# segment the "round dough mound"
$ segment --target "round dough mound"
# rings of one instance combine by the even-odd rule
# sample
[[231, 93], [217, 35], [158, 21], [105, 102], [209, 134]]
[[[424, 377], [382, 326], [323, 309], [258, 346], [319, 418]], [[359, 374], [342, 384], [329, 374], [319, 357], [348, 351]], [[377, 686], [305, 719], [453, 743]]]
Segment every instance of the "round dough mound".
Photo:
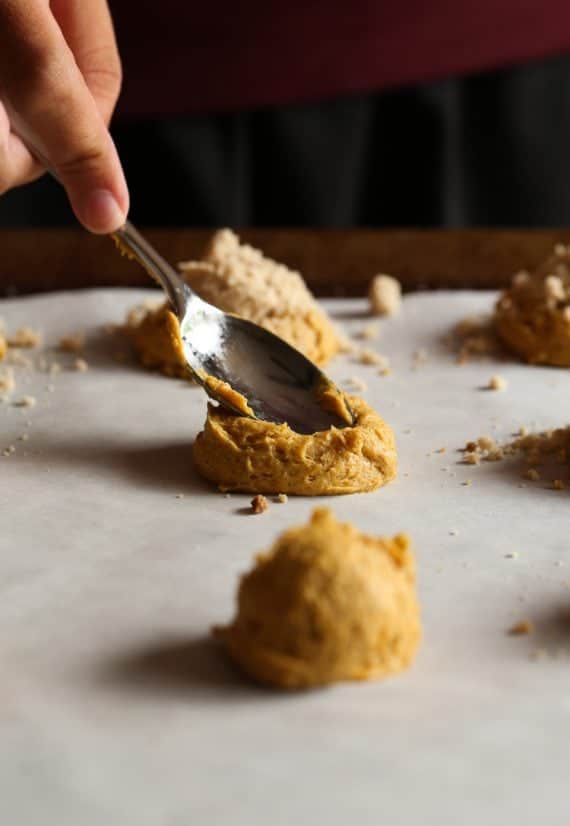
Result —
[[277, 424], [234, 415], [210, 404], [204, 429], [198, 436], [193, 447], [194, 463], [201, 475], [217, 484], [221, 490], [257, 493], [277, 493], [307, 495], [329, 495], [371, 491], [392, 480], [396, 476], [397, 458], [394, 435], [390, 427], [359, 397], [347, 397], [356, 418], [356, 426], [339, 429], [335, 428], [309, 435], [298, 434], [286, 424]]
[[352, 525], [339, 523], [328, 509], [316, 509], [309, 524], [286, 531], [267, 553], [259, 556], [253, 570], [243, 577], [239, 587], [237, 616], [229, 627], [215, 630], [215, 635], [224, 642], [231, 656], [246, 673], [260, 682], [288, 689], [306, 688], [346, 680], [365, 680], [397, 673], [408, 666], [416, 653], [421, 633], [418, 604], [415, 592], [415, 564], [408, 536], [399, 534], [392, 539], [375, 538], [359, 533]]
[[570, 249], [558, 244], [554, 254], [532, 274], [521, 272], [514, 276], [511, 287], [503, 292], [496, 305], [494, 319], [497, 333], [506, 346], [514, 353], [529, 363], [559, 366], [570, 366]]
[[[286, 340], [319, 365], [325, 364], [341, 347], [341, 341], [330, 320], [309, 291], [301, 275], [266, 257], [259, 251], [250, 246], [241, 244], [237, 235], [226, 229], [215, 233], [202, 260], [198, 262], [185, 262], [180, 265], [184, 279], [202, 298], [225, 311], [239, 315], [260, 325]], [[184, 360], [170, 339], [161, 334], [167, 304], [160, 308], [137, 308], [129, 314], [126, 327], [143, 366], [160, 369], [168, 375], [187, 376]]]

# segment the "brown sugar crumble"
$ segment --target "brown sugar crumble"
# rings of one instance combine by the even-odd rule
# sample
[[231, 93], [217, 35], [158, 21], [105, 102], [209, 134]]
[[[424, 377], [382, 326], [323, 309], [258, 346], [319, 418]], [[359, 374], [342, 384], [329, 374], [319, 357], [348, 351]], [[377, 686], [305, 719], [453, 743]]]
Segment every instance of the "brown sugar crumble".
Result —
[[451, 345], [457, 352], [457, 362], [462, 365], [468, 362], [473, 357], [488, 357], [500, 355], [502, 351], [501, 345], [495, 332], [491, 316], [471, 316], [461, 321], [457, 324], [448, 338]]
[[253, 514], [260, 514], [268, 510], [269, 506], [269, 502], [265, 496], [258, 494], [251, 501], [251, 509]]
[[58, 345], [58, 349], [63, 352], [72, 353], [79, 353], [83, 350], [85, 342], [85, 335], [81, 332], [77, 332], [60, 338]]
[[534, 631], [534, 626], [532, 622], [528, 619], [524, 619], [519, 621], [512, 626], [508, 630], [508, 634], [512, 636], [518, 636], [531, 635]]
[[30, 408], [36, 406], [36, 398], [32, 396], [26, 395], [15, 401], [13, 403], [14, 406], [22, 408]]
[[21, 327], [12, 335], [7, 338], [8, 347], [21, 348], [35, 348], [41, 344], [41, 337], [40, 333], [28, 327]]

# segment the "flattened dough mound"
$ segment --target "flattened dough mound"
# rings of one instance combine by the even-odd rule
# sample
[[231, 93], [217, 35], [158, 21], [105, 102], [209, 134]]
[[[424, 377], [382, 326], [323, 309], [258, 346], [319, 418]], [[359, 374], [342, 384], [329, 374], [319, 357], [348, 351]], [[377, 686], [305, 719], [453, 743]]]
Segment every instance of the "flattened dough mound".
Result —
[[553, 255], [549, 258], [533, 273], [521, 272], [514, 276], [510, 287], [501, 294], [495, 309], [495, 327], [500, 338], [512, 352], [531, 364], [543, 364], [557, 366], [570, 366], [570, 248], [558, 244]]
[[344, 494], [371, 491], [392, 480], [396, 476], [397, 458], [394, 435], [390, 427], [359, 397], [347, 397], [356, 418], [356, 426], [339, 429], [335, 428], [309, 435], [298, 434], [288, 426], [232, 415], [221, 408], [210, 405], [204, 429], [198, 436], [193, 447], [194, 463], [200, 474], [225, 491], [311, 495]]
[[[184, 279], [202, 298], [225, 311], [239, 315], [260, 325], [283, 338], [320, 366], [325, 363], [340, 349], [341, 342], [329, 318], [313, 297], [300, 274], [266, 257], [259, 251], [250, 246], [241, 244], [237, 235], [226, 229], [215, 233], [201, 261], [180, 264]], [[168, 337], [161, 335], [166, 306], [155, 309], [136, 309], [128, 315], [126, 330], [132, 339], [141, 363], [146, 367], [160, 369], [168, 375], [183, 376], [187, 375], [183, 359]]]
[[287, 530], [268, 552], [259, 556], [253, 569], [242, 578], [239, 588], [237, 617], [229, 627], [214, 630], [215, 635], [225, 644], [230, 655], [247, 674], [259, 682], [287, 689], [299, 689], [347, 680], [366, 680], [394, 674], [406, 668], [415, 655], [421, 636], [419, 609], [415, 591], [415, 563], [408, 536], [401, 534], [391, 539], [371, 537], [360, 533], [350, 524], [339, 523], [328, 509], [316, 509], [309, 524]]

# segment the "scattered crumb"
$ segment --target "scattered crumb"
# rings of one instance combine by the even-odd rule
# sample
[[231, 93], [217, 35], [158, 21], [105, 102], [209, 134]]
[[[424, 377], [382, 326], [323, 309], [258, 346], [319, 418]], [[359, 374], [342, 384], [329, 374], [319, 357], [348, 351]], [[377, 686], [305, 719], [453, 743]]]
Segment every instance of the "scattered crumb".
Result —
[[525, 426], [521, 426], [518, 431], [516, 435], [520, 437], [523, 437], [528, 435], [529, 431], [529, 429]]
[[369, 341], [378, 339], [380, 334], [380, 325], [377, 323], [371, 323], [364, 326], [358, 333], [358, 338]]
[[18, 350], [9, 350], [6, 357], [6, 363], [16, 366], [27, 368], [31, 368], [33, 365], [33, 361]]
[[41, 344], [41, 337], [40, 333], [28, 327], [21, 327], [11, 336], [7, 338], [8, 347], [23, 348], [35, 348]]
[[465, 451], [463, 457], [464, 463], [471, 465], [479, 465], [481, 460], [480, 454], [475, 451]]
[[177, 499], [182, 499], [184, 498], [184, 494], [183, 493], [179, 493], [174, 497]]
[[63, 337], [59, 340], [58, 349], [63, 352], [74, 353], [79, 353], [83, 350], [85, 342], [85, 335], [81, 332], [77, 332]]
[[228, 499], [231, 498], [231, 494], [228, 492], [227, 491], [224, 495], [224, 498]]
[[556, 490], [564, 490], [565, 488], [565, 484], [563, 480], [559, 479], [554, 479], [552, 485], [553, 489]]
[[400, 282], [393, 277], [385, 274], [378, 274], [373, 279], [370, 285], [368, 294], [371, 307], [371, 311], [373, 315], [385, 316], [391, 316], [397, 314], [401, 308], [402, 296], [402, 290]]
[[540, 473], [534, 468], [529, 468], [524, 472], [523, 477], [531, 481], [540, 481], [541, 477]]
[[487, 389], [495, 391], [501, 391], [506, 389], [508, 385], [507, 381], [503, 377], [499, 375], [495, 375], [490, 378]]
[[22, 441], [24, 442], [29, 440], [29, 435], [28, 433], [24, 433], [18, 437], [18, 441]]
[[74, 361], [73, 365], [73, 369], [79, 372], [86, 372], [89, 367], [87, 361], [82, 358], [79, 358]]
[[528, 619], [524, 619], [519, 621], [512, 626], [508, 630], [508, 634], [514, 636], [518, 636], [531, 635], [534, 631], [534, 626], [532, 622]]
[[358, 392], [366, 392], [369, 386], [359, 377], [353, 376], [346, 381]]
[[472, 480], [470, 479], [468, 479], [461, 482], [462, 487], [463, 486], [471, 486], [472, 484]]
[[496, 441], [490, 436], [485, 435], [478, 438], [476, 444], [478, 448], [484, 451], [490, 451], [496, 449]]
[[15, 445], [11, 445], [9, 446], [3, 450], [3, 456], [8, 457], [14, 454], [16, 450]]
[[505, 558], [512, 559], [516, 559], [519, 557], [519, 553], [517, 551], [513, 551], [505, 554]]
[[450, 530], [449, 533], [450, 536], [456, 536], [458, 535], [458, 531], [456, 530]]
[[424, 365], [428, 362], [428, 351], [424, 348], [420, 348], [413, 353], [412, 362], [412, 369], [415, 370]]
[[13, 403], [14, 406], [22, 408], [33, 408], [36, 404], [36, 398], [32, 396], [26, 395], [15, 401]]
[[457, 362], [462, 365], [468, 362], [472, 356], [485, 357], [500, 355], [502, 348], [494, 330], [493, 322], [490, 316], [471, 316], [459, 322], [455, 327], [449, 337], [450, 343], [457, 351]]
[[360, 364], [377, 366], [383, 369], [389, 369], [389, 360], [384, 356], [369, 349], [361, 349], [358, 354], [358, 361]]
[[252, 513], [259, 514], [267, 511], [269, 507], [269, 503], [266, 497], [262, 495], [258, 494], [251, 501], [251, 505]]
[[536, 661], [541, 660], [546, 658], [548, 654], [547, 650], [543, 648], [538, 648], [540, 649], [536, 649], [529, 654], [529, 659]]
[[435, 451], [436, 453], [441, 454], [446, 453], [447, 449], [446, 447], [441, 447]]
[[280, 493], [275, 497], [275, 501], [278, 503], [287, 503], [288, 501], [288, 497], [286, 494]]
[[54, 361], [50, 364], [48, 372], [52, 376], [58, 375], [61, 371], [61, 366], [59, 362]]
[[13, 392], [15, 388], [14, 372], [12, 368], [8, 367], [3, 370], [0, 374], [0, 396], [7, 395]]

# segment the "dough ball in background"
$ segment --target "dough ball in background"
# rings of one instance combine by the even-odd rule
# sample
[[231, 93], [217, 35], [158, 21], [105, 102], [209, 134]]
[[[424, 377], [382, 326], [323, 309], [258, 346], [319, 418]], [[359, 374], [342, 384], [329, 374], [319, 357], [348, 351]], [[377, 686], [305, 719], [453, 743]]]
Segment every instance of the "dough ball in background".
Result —
[[553, 254], [531, 274], [523, 270], [513, 277], [510, 287], [503, 291], [495, 307], [494, 321], [496, 332], [501, 340], [511, 352], [531, 364], [542, 364], [556, 366], [570, 366], [570, 248], [563, 245], [557, 245]]

